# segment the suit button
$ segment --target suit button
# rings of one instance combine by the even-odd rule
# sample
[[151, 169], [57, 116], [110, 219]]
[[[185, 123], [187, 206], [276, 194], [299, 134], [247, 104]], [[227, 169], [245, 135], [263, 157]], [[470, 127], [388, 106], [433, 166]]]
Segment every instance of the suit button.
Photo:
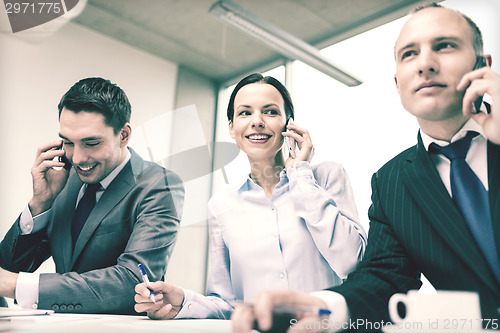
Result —
[[80, 310], [82, 307], [82, 305], [78, 304], [76, 305], [75, 305], [74, 309], [76, 310]]
[[67, 306], [67, 310], [70, 311], [74, 310], [74, 306], [71, 304]]
[[52, 310], [57, 311], [59, 310], [59, 305], [55, 304], [52, 306]]
[[59, 309], [62, 311], [64, 311], [68, 308], [67, 307], [65, 304], [61, 304], [63, 305], [60, 305]]

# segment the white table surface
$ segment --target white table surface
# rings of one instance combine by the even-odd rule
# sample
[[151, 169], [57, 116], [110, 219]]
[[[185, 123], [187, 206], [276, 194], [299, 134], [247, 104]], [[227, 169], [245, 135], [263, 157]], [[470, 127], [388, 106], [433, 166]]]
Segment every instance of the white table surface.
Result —
[[231, 322], [228, 320], [212, 320], [208, 319], [198, 320], [152, 320], [144, 316], [103, 315], [83, 314], [56, 314], [47, 315], [14, 317], [6, 319], [0, 319], [0, 332], [19, 332], [82, 333], [98, 333], [103, 332], [107, 333], [148, 332], [179, 333], [231, 333]]

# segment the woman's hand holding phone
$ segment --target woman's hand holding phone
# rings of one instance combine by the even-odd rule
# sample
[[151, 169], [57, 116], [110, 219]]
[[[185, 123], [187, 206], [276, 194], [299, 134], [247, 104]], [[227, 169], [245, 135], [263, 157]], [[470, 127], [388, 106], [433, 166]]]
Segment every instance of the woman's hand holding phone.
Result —
[[57, 140], [38, 147], [36, 158], [31, 171], [33, 182], [33, 196], [29, 203], [29, 207], [33, 217], [49, 209], [57, 196], [64, 187], [69, 175], [69, 170], [64, 169], [65, 163], [59, 161], [59, 157], [64, 156], [64, 152], [61, 148], [62, 140]]
[[[284, 137], [285, 141], [289, 140], [289, 156], [285, 162], [285, 168], [292, 167], [294, 166], [296, 162], [303, 161], [311, 161], [314, 153], [314, 148], [309, 132], [305, 129], [298, 126], [290, 120], [286, 127], [287, 131], [282, 133]], [[298, 149], [298, 151], [295, 150], [295, 145]]]

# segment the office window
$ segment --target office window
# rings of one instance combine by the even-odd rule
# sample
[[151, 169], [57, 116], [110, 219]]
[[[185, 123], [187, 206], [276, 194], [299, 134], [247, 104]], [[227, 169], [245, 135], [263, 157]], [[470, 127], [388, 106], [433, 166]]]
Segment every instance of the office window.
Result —
[[296, 124], [309, 130], [315, 147], [314, 163], [331, 160], [342, 164], [348, 173], [355, 195], [360, 219], [364, 227], [368, 231], [368, 218], [367, 213], [370, 202], [371, 189], [370, 184], [371, 175], [388, 160], [404, 149], [413, 145], [416, 141], [418, 125], [413, 117], [407, 114], [401, 105], [394, 81], [395, 70], [392, 50], [399, 31], [405, 19], [401, 19], [369, 31], [324, 49], [322, 53], [342, 66], [364, 81], [360, 86], [348, 87], [298, 61], [293, 62], [292, 93], [296, 111]]

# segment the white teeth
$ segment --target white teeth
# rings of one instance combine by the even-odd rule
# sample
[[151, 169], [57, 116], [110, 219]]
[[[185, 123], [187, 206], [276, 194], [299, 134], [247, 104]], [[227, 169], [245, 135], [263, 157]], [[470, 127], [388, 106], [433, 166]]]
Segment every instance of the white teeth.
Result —
[[254, 140], [261, 140], [268, 139], [269, 137], [269, 135], [261, 134], [253, 134], [255, 135], [251, 135], [247, 138]]
[[88, 171], [92, 169], [93, 167], [94, 166], [91, 166], [87, 167], [83, 168], [85, 167], [78, 167], [83, 171]]

